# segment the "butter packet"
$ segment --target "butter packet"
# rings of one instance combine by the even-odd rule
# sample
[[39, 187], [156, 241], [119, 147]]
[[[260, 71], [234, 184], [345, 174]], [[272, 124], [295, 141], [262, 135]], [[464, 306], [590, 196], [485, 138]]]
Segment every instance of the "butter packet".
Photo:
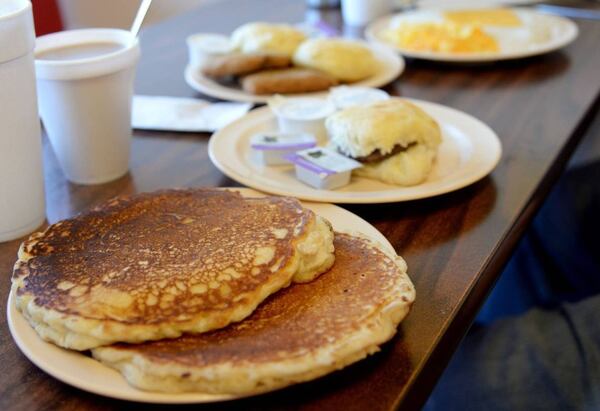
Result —
[[253, 157], [258, 164], [265, 165], [276, 165], [289, 164], [285, 157], [299, 150], [312, 148], [316, 146], [316, 139], [313, 135], [306, 133], [262, 133], [251, 136], [250, 145]]
[[335, 151], [325, 148], [313, 148], [296, 152], [285, 157], [287, 160], [295, 165], [296, 177], [304, 183], [319, 189], [323, 189], [332, 190], [349, 184], [352, 170], [361, 167], [361, 163], [340, 154]]

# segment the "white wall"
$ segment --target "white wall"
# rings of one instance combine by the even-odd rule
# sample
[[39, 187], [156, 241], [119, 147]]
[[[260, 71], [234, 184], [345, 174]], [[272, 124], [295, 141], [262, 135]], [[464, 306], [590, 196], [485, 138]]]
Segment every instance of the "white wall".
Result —
[[[108, 27], [129, 28], [140, 3], [140, 0], [59, 0], [58, 2], [61, 12], [65, 29], [81, 28], [88, 27]], [[211, 0], [154, 0], [144, 23], [146, 25], [155, 23], [169, 17], [187, 11]]]

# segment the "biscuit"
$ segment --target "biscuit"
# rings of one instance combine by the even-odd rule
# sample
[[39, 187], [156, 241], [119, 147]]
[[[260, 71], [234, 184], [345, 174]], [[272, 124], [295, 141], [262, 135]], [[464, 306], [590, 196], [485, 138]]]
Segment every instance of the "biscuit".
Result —
[[341, 153], [354, 158], [365, 157], [378, 150], [383, 154], [391, 153], [396, 145], [407, 147], [412, 143], [421, 144], [433, 149], [437, 149], [441, 142], [441, 131], [437, 122], [421, 108], [407, 100], [399, 98], [392, 98], [388, 100], [348, 108], [339, 111], [326, 119], [325, 126], [332, 142]]
[[426, 180], [432, 169], [438, 148], [442, 141], [442, 133], [437, 122], [418, 106], [404, 99], [392, 98], [388, 100], [346, 108], [328, 117], [325, 122], [330, 142], [338, 151], [363, 163], [363, 167], [352, 171], [354, 175], [375, 179], [389, 184], [407, 186], [419, 184]]
[[241, 26], [232, 33], [231, 38], [232, 42], [237, 49], [245, 53], [253, 53], [260, 52], [264, 53], [285, 55], [291, 58], [297, 48], [306, 38], [306, 34], [302, 31], [290, 25], [284, 24], [275, 24], [269, 23], [253, 22]]
[[275, 94], [279, 93], [284, 94], [312, 92], [326, 90], [338, 84], [335, 78], [327, 74], [313, 69], [292, 68], [281, 70], [269, 70], [245, 76], [241, 79], [242, 88], [247, 92], [258, 95], [265, 94]]
[[251, 73], [262, 70], [269, 69], [285, 68], [291, 65], [291, 60], [288, 56], [277, 54], [266, 54], [258, 53], [252, 54], [235, 53], [221, 56], [216, 56], [205, 63], [201, 68], [202, 74], [208, 77], [217, 78], [231, 76], [237, 76]]
[[297, 66], [320, 70], [333, 76], [342, 82], [352, 82], [359, 81], [374, 75], [379, 70], [380, 64], [373, 52], [364, 43], [343, 39], [321, 38], [306, 40], [298, 47], [293, 57], [294, 64]]

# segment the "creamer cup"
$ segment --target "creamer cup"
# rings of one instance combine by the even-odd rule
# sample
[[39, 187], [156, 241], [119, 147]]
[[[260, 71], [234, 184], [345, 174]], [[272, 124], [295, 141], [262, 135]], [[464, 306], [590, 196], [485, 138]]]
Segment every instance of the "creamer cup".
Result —
[[201, 67], [212, 58], [232, 53], [234, 51], [234, 47], [229, 38], [225, 35], [209, 33], [199, 33], [189, 36], [186, 40], [188, 48], [189, 64], [194, 67]]
[[335, 106], [339, 110], [358, 105], [374, 103], [374, 102], [388, 100], [390, 97], [388, 93], [380, 89], [365, 87], [358, 87], [340, 86], [331, 89], [329, 96], [330, 99]]
[[277, 118], [280, 131], [286, 133], [307, 133], [316, 136], [318, 144], [325, 144], [328, 140], [325, 125], [325, 119], [336, 111], [335, 106], [328, 100], [317, 98], [286, 98], [277, 96], [269, 100], [268, 104], [275, 114]]

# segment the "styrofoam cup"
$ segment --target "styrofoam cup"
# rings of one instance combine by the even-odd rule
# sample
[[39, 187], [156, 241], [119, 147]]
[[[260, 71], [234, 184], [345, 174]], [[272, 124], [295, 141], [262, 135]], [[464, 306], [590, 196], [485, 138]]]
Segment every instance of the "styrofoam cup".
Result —
[[31, 3], [26, 0], [1, 0], [0, 5], [0, 186], [0, 242], [7, 241], [18, 238], [33, 231], [41, 225], [45, 219], [44, 178], [42, 167], [42, 157], [41, 134], [37, 104], [33, 55], [35, 37]]
[[[35, 63], [39, 98], [39, 111], [48, 136], [62, 169], [70, 181], [81, 184], [99, 184], [119, 178], [128, 171], [131, 141], [131, 109], [135, 68], [140, 54], [138, 40], [127, 31], [116, 29], [83, 29], [54, 33], [37, 38], [35, 51], [36, 59]], [[44, 52], [64, 47], [80, 45], [87, 43], [115, 43], [121, 46], [119, 50], [96, 56], [65, 60], [40, 59]]]
[[350, 26], [363, 26], [379, 17], [380, 17], [391, 12], [393, 4], [392, 5], [392, 0], [341, 0], [342, 16], [345, 23]]

